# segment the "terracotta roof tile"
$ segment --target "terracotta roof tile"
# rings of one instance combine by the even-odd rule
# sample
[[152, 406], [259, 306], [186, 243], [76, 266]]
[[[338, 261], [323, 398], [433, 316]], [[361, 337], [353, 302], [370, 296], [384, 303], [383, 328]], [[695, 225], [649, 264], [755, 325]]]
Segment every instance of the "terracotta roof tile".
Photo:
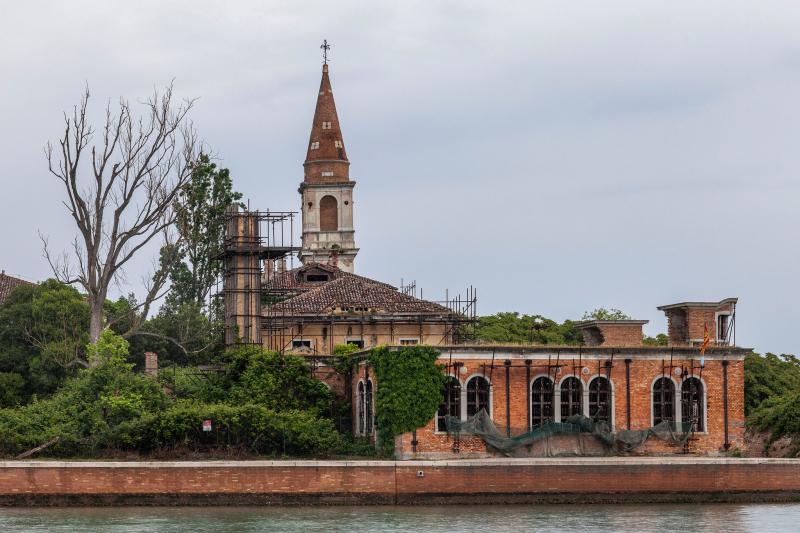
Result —
[[33, 283], [14, 277], [7, 275], [4, 271], [0, 273], [0, 304], [2, 304], [13, 289], [19, 286], [26, 285], [33, 285]]
[[[262, 289], [266, 292], [284, 292], [305, 291], [317, 288], [324, 284], [334, 280], [346, 277], [353, 277], [367, 282], [385, 286], [391, 289], [396, 289], [394, 286], [375, 280], [343, 271], [338, 268], [331, 265], [320, 263], [306, 263], [306, 265], [283, 272], [270, 274], [270, 278], [262, 283]], [[330, 281], [305, 281], [305, 274], [315, 270], [326, 272], [330, 275]]]
[[449, 309], [436, 303], [415, 298], [398, 291], [393, 287], [354, 275], [347, 275], [321, 285], [284, 301], [271, 307], [270, 311], [303, 314], [317, 314], [363, 312], [382, 314], [402, 313], [419, 314], [452, 314]]

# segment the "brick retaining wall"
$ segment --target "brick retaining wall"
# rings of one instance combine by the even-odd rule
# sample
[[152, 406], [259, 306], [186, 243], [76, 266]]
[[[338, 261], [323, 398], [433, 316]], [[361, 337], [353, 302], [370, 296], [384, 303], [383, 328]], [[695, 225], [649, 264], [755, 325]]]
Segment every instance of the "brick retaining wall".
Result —
[[572, 459], [495, 459], [440, 461], [350, 461], [144, 462], [98, 462], [16, 461], [0, 462], [0, 505], [198, 504], [349, 504], [464, 503], [566, 501], [714, 501], [800, 499], [800, 459], [658, 458], [576, 458]]

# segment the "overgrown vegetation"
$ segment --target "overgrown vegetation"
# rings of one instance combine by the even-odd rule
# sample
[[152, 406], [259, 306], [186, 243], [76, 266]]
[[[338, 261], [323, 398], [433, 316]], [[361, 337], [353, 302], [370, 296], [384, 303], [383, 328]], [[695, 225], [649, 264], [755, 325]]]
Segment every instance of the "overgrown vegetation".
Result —
[[774, 441], [784, 436], [789, 436], [796, 440], [800, 437], [800, 359], [793, 355], [778, 356], [767, 352], [767, 355], [751, 354], [745, 358], [745, 410], [749, 428], [770, 433], [769, 442]]
[[502, 312], [494, 315], [479, 317], [476, 332], [476, 338], [481, 341], [500, 343], [523, 343], [565, 345], [577, 345], [582, 343], [582, 335], [575, 327], [573, 321], [567, 320], [561, 324], [540, 315], [528, 315], [515, 312]]
[[433, 348], [425, 346], [411, 346], [393, 350], [383, 347], [373, 349], [369, 357], [369, 362], [374, 370], [378, 385], [376, 389], [375, 410], [379, 445], [387, 454], [394, 449], [394, 436], [423, 427], [434, 416], [441, 401], [441, 392], [445, 377], [437, 361], [439, 352]]
[[[193, 389], [189, 397], [185, 380], [173, 396], [168, 395], [155, 379], [133, 371], [133, 365], [126, 361], [128, 342], [106, 329], [98, 342], [86, 350], [92, 366], [67, 379], [62, 387], [48, 399], [36, 400], [23, 407], [0, 409], [0, 453], [11, 456], [52, 441], [46, 453], [52, 456], [99, 456], [127, 452], [173, 456], [196, 453], [320, 456], [342, 452], [343, 443], [330, 418], [325, 418], [333, 396], [324, 385], [309, 376], [304, 360], [289, 356], [281, 357], [253, 348], [235, 350], [225, 354], [221, 363], [221, 372], [197, 378], [208, 382]], [[203, 420], [211, 420], [213, 431], [203, 432]]]

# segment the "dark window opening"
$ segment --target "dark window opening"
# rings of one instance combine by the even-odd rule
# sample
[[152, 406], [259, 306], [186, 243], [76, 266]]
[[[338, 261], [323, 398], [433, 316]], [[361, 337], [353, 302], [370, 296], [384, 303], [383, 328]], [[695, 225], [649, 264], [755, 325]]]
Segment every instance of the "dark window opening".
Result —
[[373, 432], [374, 411], [373, 406], [373, 388], [372, 381], [368, 380], [365, 387], [365, 433], [370, 436]]
[[362, 340], [349, 340], [345, 342], [348, 345], [353, 345], [358, 347], [359, 348], [364, 348], [364, 341]]
[[662, 422], [675, 422], [674, 401], [675, 391], [674, 384], [670, 378], [662, 377], [657, 380], [653, 386], [653, 425], [657, 425]]
[[365, 432], [365, 388], [363, 382], [359, 382], [357, 389], [357, 433], [363, 435]]
[[703, 384], [697, 377], [690, 377], [682, 383], [681, 412], [683, 431], [697, 431], [701, 432], [705, 431], [704, 426], [703, 399]]
[[531, 400], [531, 424], [534, 428], [553, 420], [554, 413], [553, 408], [553, 398], [554, 394], [553, 381], [546, 377], [539, 377], [532, 383]]
[[467, 385], [467, 416], [470, 417], [478, 413], [481, 409], [485, 409], [491, 418], [489, 400], [490, 386], [488, 380], [480, 375], [471, 379]]
[[561, 417], [562, 423], [571, 416], [582, 414], [582, 398], [583, 394], [581, 381], [575, 377], [568, 377], [561, 383]]
[[436, 431], [447, 431], [445, 417], [448, 416], [459, 418], [461, 417], [461, 405], [460, 401], [461, 391], [461, 387], [460, 383], [456, 378], [451, 376], [445, 383], [442, 389], [442, 393], [443, 399], [437, 411], [436, 426]]
[[602, 421], [611, 424], [612, 404], [612, 400], [610, 384], [607, 378], [601, 377], [594, 378], [589, 386], [589, 416], [596, 421]]
[[311, 340], [293, 340], [292, 343], [292, 349], [308, 348], [310, 349], [312, 344]]
[[325, 274], [308, 274], [305, 279], [309, 282], [322, 282], [329, 281], [329, 275]]

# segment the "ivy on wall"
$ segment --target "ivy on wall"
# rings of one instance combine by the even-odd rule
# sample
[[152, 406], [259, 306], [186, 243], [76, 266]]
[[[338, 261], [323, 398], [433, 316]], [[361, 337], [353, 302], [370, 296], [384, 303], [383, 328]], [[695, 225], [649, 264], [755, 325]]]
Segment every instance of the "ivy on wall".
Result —
[[391, 350], [385, 347], [374, 348], [368, 358], [377, 380], [375, 403], [375, 411], [379, 445], [386, 451], [393, 446], [395, 436], [421, 427], [428, 423], [435, 414], [442, 400], [442, 389], [445, 379], [442, 369], [437, 363], [439, 352], [433, 348], [425, 346], [410, 346]]

